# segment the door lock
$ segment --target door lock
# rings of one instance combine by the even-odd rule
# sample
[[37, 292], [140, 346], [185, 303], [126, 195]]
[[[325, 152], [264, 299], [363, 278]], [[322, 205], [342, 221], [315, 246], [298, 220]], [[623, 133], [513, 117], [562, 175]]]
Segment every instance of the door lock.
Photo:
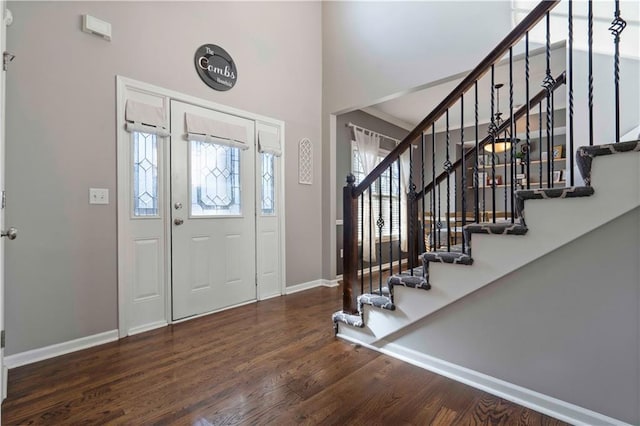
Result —
[[13, 240], [17, 238], [17, 235], [18, 231], [16, 228], [12, 227], [9, 228], [9, 229], [5, 231], [1, 231], [0, 236], [1, 237], [6, 237], [10, 240]]
[[181, 202], [176, 202], [174, 205], [175, 209], [178, 210], [182, 208], [183, 206]]
[[174, 218], [174, 224], [180, 226], [178, 225], [182, 225], [184, 222], [184, 220], [180, 218], [176, 218], [175, 220]]

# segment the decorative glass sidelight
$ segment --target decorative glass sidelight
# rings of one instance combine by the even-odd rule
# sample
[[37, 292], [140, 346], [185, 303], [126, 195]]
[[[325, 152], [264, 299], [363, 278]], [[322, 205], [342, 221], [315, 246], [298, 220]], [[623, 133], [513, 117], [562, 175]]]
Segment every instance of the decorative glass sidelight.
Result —
[[137, 132], [132, 132], [133, 144], [133, 213], [135, 217], [159, 217], [158, 198], [159, 200], [158, 175], [158, 149], [157, 136], [153, 134]]
[[191, 216], [241, 215], [240, 178], [240, 152], [239, 148], [208, 142], [195, 141], [191, 140], [190, 147], [191, 205]]
[[275, 215], [275, 155], [268, 153], [261, 153], [261, 211], [263, 215]]

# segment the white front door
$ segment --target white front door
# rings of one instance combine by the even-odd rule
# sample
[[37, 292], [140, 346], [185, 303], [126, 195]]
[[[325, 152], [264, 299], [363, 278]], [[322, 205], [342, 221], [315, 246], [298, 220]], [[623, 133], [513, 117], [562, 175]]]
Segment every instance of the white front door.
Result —
[[[172, 318], [176, 320], [221, 309], [256, 299], [255, 166], [255, 121], [172, 100], [171, 105], [171, 196], [172, 280]], [[223, 127], [242, 129], [244, 145], [238, 144], [231, 140], [192, 136], [187, 126], [187, 116]]]

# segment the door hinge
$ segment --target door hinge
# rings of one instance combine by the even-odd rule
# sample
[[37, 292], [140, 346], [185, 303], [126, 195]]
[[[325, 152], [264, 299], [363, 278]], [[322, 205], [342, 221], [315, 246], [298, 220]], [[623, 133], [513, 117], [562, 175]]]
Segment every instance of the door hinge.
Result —
[[6, 206], [6, 192], [4, 189], [1, 194], [1, 202], [0, 209], [4, 209]]
[[5, 51], [4, 53], [3, 51], [3, 70], [6, 71], [7, 71], [8, 67], [8, 64], [15, 59], [15, 55], [14, 55], [9, 52]]
[[6, 348], [5, 347], [5, 330], [2, 330], [0, 333], [0, 349]]

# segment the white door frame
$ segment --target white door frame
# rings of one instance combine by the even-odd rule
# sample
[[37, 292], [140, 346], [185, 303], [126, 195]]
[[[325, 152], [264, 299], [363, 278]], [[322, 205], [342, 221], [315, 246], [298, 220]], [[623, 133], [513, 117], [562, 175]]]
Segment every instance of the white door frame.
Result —
[[[120, 339], [132, 333], [130, 329], [127, 312], [129, 307], [128, 295], [132, 292], [123, 265], [124, 256], [131, 255], [127, 244], [131, 237], [124, 224], [131, 219], [126, 204], [120, 201], [120, 194], [127, 194], [129, 182], [128, 176], [130, 135], [125, 129], [124, 109], [128, 91], [137, 91], [218, 111], [258, 122], [266, 123], [279, 128], [282, 147], [282, 155], [279, 159], [279, 180], [277, 184], [277, 204], [279, 224], [280, 271], [281, 283], [280, 294], [285, 295], [286, 272], [285, 245], [285, 191], [284, 158], [285, 125], [284, 121], [279, 120], [209, 101], [175, 91], [121, 76], [116, 76], [117, 112], [116, 122], [117, 154], [117, 178], [118, 256], [118, 326]], [[139, 332], [181, 321], [173, 321], [171, 313], [171, 260], [170, 243], [171, 239], [170, 210], [170, 203], [165, 202], [163, 208], [165, 220], [164, 230], [166, 243], [165, 256], [165, 307], [164, 321], [156, 322], [146, 327], [142, 327], [134, 332]], [[170, 200], [170, 175], [167, 170], [164, 175], [164, 192], [162, 196], [164, 200]], [[262, 300], [262, 293], [259, 284], [256, 291], [256, 300]], [[166, 157], [164, 163], [169, 165], [170, 158]]]
[[[6, 71], [2, 70], [0, 78], [0, 192], [0, 198], [4, 194], [5, 186], [5, 121], [6, 77]], [[5, 306], [4, 302], [5, 298], [4, 267], [5, 253], [4, 248], [5, 238], [0, 238], [0, 328], [5, 334], [5, 323], [4, 318]], [[6, 47], [6, 26], [9, 25], [12, 18], [10, 13], [6, 8], [6, 1], [0, 0], [0, 54], [4, 54]], [[8, 370], [4, 364], [4, 344], [0, 349], [0, 403], [6, 398]], [[6, 226], [4, 218], [4, 199], [0, 208], [0, 228], [4, 231]]]

